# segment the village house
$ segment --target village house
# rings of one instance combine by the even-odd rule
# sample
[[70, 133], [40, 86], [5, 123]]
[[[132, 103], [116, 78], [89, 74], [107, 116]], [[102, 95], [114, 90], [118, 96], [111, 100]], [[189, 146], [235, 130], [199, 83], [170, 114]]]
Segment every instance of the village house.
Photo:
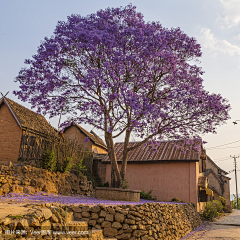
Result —
[[58, 137], [59, 133], [56, 129], [52, 127], [42, 115], [36, 113], [9, 99], [10, 98], [3, 97], [0, 101], [0, 164], [4, 164], [10, 162], [17, 162], [19, 156], [22, 137], [26, 133], [32, 136], [39, 136], [43, 138]]
[[206, 165], [204, 173], [204, 176], [208, 179], [209, 185], [209, 190], [210, 188], [213, 192], [213, 195], [208, 197], [207, 201], [213, 200], [218, 198], [218, 196], [223, 196], [227, 201], [227, 205], [230, 205], [230, 179], [232, 178], [227, 177], [228, 172], [227, 172], [223, 170], [218, 166], [214, 162], [209, 156], [206, 156], [206, 162], [205, 160]]
[[[185, 154], [175, 147], [174, 146], [173, 142], [165, 142], [161, 142], [157, 148], [157, 152], [151, 153], [149, 146], [142, 146], [128, 153], [128, 161], [125, 178], [128, 182], [129, 188], [148, 192], [153, 189], [152, 196], [156, 196], [158, 201], [171, 201], [174, 196], [188, 203], [193, 202], [197, 207], [198, 211], [202, 210], [205, 204], [205, 202], [217, 197], [219, 195], [223, 195], [227, 200], [228, 206], [230, 203], [229, 178], [225, 176], [226, 172], [219, 168], [206, 154], [203, 148], [200, 153], [193, 150], [188, 150]], [[108, 155], [99, 155], [95, 158], [98, 163], [98, 177], [104, 182], [111, 183], [111, 170], [110, 161]], [[116, 143], [114, 147], [117, 159], [120, 169], [121, 165], [124, 143]], [[136, 142], [131, 142], [129, 147], [135, 146]], [[220, 179], [215, 181], [214, 177], [215, 177]], [[99, 163], [99, 159], [101, 159], [101, 164]]]
[[[74, 122], [72, 122], [70, 126], [66, 127], [63, 132], [64, 136], [65, 137], [78, 142], [78, 144], [82, 144], [85, 148], [90, 150], [94, 153], [97, 153], [102, 154], [107, 153], [107, 147], [105, 143], [103, 141], [95, 132], [91, 131], [89, 132], [76, 123]], [[87, 136], [89, 139], [88, 143], [84, 141]]]
[[[130, 152], [128, 156], [128, 164], [125, 179], [129, 182], [130, 188], [146, 192], [153, 190], [152, 195], [157, 197], [158, 201], [171, 201], [172, 198], [176, 197], [186, 202], [191, 202], [195, 204], [200, 211], [203, 207], [205, 202], [215, 199], [219, 196], [223, 196], [227, 200], [227, 204], [230, 205], [230, 191], [229, 184], [230, 178], [226, 176], [227, 172], [218, 167], [210, 157], [206, 155], [206, 151], [202, 148], [201, 152], [190, 150], [184, 154], [176, 148], [172, 142], [162, 142], [158, 147], [157, 152], [151, 153], [150, 148], [144, 145]], [[26, 147], [22, 145], [23, 136], [27, 134], [36, 137], [40, 137], [46, 139], [59, 138], [60, 134], [59, 131], [52, 127], [42, 115], [38, 114], [7, 98], [3, 97], [0, 101], [0, 164], [4, 164], [10, 162], [17, 162], [21, 151]], [[94, 153], [93, 166], [93, 172], [102, 184], [111, 182], [111, 168], [106, 146], [102, 139], [93, 131], [89, 132], [74, 122], [68, 127], [63, 130], [64, 137], [69, 138], [83, 145]], [[122, 155], [123, 149], [123, 143], [116, 143], [114, 147], [119, 166], [121, 168]], [[89, 142], [84, 142], [85, 137], [89, 137]], [[134, 146], [137, 142], [132, 142], [129, 147]]]

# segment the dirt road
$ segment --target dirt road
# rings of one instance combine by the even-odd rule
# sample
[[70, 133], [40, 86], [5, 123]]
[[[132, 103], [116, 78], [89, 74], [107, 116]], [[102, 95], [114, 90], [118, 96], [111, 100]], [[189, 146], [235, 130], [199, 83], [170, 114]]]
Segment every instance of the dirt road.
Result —
[[233, 210], [233, 213], [214, 222], [207, 224], [206, 226], [195, 232], [194, 232], [185, 238], [183, 239], [190, 240], [212, 240], [216, 239], [217, 240], [221, 239], [232, 240], [240, 240], [240, 210]]

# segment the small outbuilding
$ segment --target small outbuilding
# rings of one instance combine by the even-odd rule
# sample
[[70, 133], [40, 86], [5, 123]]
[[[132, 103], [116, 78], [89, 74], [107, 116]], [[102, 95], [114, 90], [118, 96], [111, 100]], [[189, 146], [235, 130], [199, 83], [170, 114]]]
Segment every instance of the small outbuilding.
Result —
[[[82, 145], [87, 149], [88, 149], [94, 153], [97, 153], [102, 154], [107, 153], [107, 147], [105, 143], [103, 141], [95, 132], [91, 131], [89, 132], [85, 129], [76, 123], [74, 122], [72, 122], [70, 126], [66, 127], [63, 132], [64, 136], [65, 137], [77, 142]], [[87, 138], [90, 140], [87, 142], [85, 142], [85, 138]]]
[[[184, 153], [174, 146], [174, 142], [164, 141], [166, 142], [160, 142], [156, 152], [152, 153], [150, 147], [142, 145], [142, 146], [129, 152], [125, 178], [128, 182], [129, 188], [148, 192], [153, 189], [152, 196], [156, 196], [158, 201], [170, 201], [175, 197], [188, 203], [193, 202], [197, 207], [198, 211], [202, 210], [206, 201], [213, 199], [214, 193], [214, 189], [218, 190], [220, 194], [227, 198], [227, 203], [230, 204], [229, 185], [229, 178], [223, 175], [225, 171], [221, 170], [222, 175], [217, 177], [221, 178], [223, 183], [224, 194], [214, 182], [210, 176], [208, 180], [207, 167], [211, 167], [208, 158], [204, 149], [198, 152], [194, 150], [189, 150]], [[106, 155], [102, 161], [102, 169], [106, 169], [104, 182], [111, 183], [111, 167], [108, 155]], [[121, 164], [122, 160], [124, 143], [116, 143], [114, 147], [119, 168], [121, 168]], [[129, 147], [135, 146], [138, 142], [129, 143]], [[103, 167], [105, 163], [107, 167]], [[215, 172], [215, 168], [211, 170]]]
[[204, 176], [206, 176], [209, 182], [209, 188], [213, 191], [213, 195], [212, 196], [208, 196], [208, 201], [217, 199], [219, 195], [220, 196], [224, 197], [227, 201], [227, 205], [230, 205], [230, 182], [231, 178], [227, 177], [228, 172], [225, 171], [218, 166], [217, 165], [209, 156], [206, 156], [206, 162], [205, 160], [206, 165], [206, 169], [204, 172]]

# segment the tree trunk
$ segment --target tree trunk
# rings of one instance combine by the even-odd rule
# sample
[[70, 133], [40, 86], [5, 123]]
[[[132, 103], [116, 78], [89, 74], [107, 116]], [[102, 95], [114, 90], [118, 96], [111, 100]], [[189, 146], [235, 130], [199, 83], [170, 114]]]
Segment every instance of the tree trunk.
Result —
[[111, 187], [118, 188], [120, 188], [122, 185], [122, 180], [118, 166], [116, 157], [114, 147], [112, 136], [112, 134], [110, 133], [105, 133], [105, 138], [108, 149], [108, 155], [110, 159], [111, 167]]
[[126, 131], [126, 132], [124, 144], [123, 156], [121, 168], [121, 172], [120, 173], [122, 181], [124, 180], [126, 172], [127, 162], [128, 154], [128, 150], [127, 150], [130, 138], [130, 135], [131, 131], [127, 130]]

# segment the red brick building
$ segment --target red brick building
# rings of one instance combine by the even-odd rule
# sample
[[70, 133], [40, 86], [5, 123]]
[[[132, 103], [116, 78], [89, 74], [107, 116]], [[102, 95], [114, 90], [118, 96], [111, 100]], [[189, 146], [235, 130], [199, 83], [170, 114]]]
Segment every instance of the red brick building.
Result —
[[0, 164], [8, 163], [10, 161], [17, 162], [19, 154], [20, 146], [23, 134], [26, 132], [34, 136], [40, 136], [46, 138], [50, 136], [55, 136], [57, 137], [59, 133], [56, 129], [52, 127], [42, 115], [38, 114], [11, 100], [9, 98], [3, 97], [0, 101]]

